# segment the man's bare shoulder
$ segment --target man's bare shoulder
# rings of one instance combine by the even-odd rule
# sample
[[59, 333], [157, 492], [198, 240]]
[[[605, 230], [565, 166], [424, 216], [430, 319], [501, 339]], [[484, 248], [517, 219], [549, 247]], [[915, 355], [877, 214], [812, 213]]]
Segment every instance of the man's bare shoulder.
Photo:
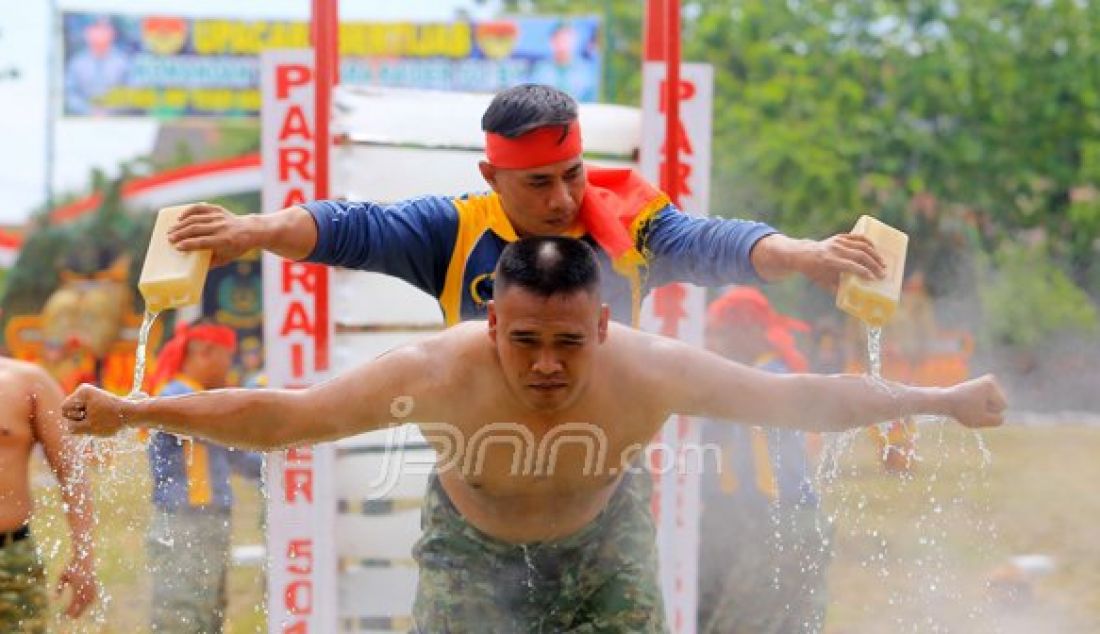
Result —
[[393, 353], [402, 355], [438, 378], [451, 378], [468, 375], [470, 367], [481, 367], [484, 362], [491, 359], [493, 350], [485, 322], [465, 322], [448, 328], [443, 331], [424, 338], [398, 349]]
[[0, 385], [4, 386], [0, 393], [0, 414], [9, 422], [23, 420], [30, 422], [33, 411], [33, 397], [46, 383], [53, 381], [44, 370], [32, 363], [6, 358], [0, 358]]
[[0, 377], [4, 378], [4, 383], [8, 385], [16, 385], [28, 389], [37, 384], [56, 384], [53, 378], [42, 368], [36, 364], [20, 360], [0, 357]]
[[471, 354], [483, 353], [491, 347], [487, 329], [486, 322], [463, 322], [447, 328], [439, 332], [419, 340], [413, 346], [426, 353]]
[[610, 324], [605, 347], [608, 355], [606, 368], [623, 384], [630, 383], [629, 388], [635, 393], [651, 400], [650, 406], [659, 408], [665, 391], [659, 387], [666, 386], [669, 381], [681, 377], [693, 361], [692, 355], [698, 352], [697, 348], [682, 341], [619, 324]]
[[609, 326], [607, 342], [611, 344], [611, 350], [617, 355], [628, 355], [632, 361], [654, 361], [683, 349], [686, 344], [678, 340], [656, 334], [646, 332], [636, 328], [612, 322]]

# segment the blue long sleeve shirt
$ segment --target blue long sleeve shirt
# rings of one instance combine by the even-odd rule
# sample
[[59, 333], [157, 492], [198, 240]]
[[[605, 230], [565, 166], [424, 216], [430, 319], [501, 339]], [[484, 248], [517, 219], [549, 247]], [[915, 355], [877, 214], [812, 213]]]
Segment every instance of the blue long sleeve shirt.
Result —
[[[229, 512], [233, 503], [233, 497], [229, 481], [232, 472], [258, 480], [262, 469], [262, 454], [235, 450], [199, 439], [185, 440], [169, 433], [159, 432], [153, 434], [148, 445], [148, 452], [153, 479], [153, 504], [160, 510], [170, 512], [197, 509], [215, 512]], [[158, 396], [176, 396], [200, 391], [201, 387], [184, 377], [178, 377], [165, 385]]]
[[[494, 192], [451, 197], [425, 196], [388, 204], [326, 200], [304, 204], [317, 225], [318, 239], [308, 261], [387, 274], [405, 280], [438, 299], [447, 324], [487, 317], [486, 302], [492, 298], [492, 274], [502, 249], [517, 237]], [[614, 320], [629, 323], [637, 310], [636, 304], [650, 289], [671, 282], [687, 282], [705, 286], [760, 282], [749, 256], [756, 241], [776, 231], [766, 224], [751, 221], [700, 218], [684, 214], [669, 203], [638, 226], [632, 238], [646, 261], [639, 275], [630, 279], [613, 269], [610, 256], [589, 235], [577, 235], [595, 249], [601, 268], [603, 300], [610, 306]]]

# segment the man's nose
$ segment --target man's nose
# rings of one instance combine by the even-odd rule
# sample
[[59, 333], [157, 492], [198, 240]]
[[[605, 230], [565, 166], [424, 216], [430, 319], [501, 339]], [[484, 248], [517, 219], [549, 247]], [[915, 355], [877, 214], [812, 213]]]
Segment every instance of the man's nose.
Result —
[[532, 369], [535, 373], [549, 375], [554, 374], [560, 371], [562, 366], [559, 359], [552, 349], [546, 348], [539, 351], [536, 355]]
[[572, 212], [575, 205], [568, 186], [564, 181], [558, 181], [552, 186], [549, 203], [551, 211], [557, 213]]

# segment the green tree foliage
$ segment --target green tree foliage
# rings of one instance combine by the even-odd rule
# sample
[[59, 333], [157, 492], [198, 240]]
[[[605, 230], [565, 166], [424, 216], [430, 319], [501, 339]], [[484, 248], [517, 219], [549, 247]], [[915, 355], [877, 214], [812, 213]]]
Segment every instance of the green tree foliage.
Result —
[[[973, 254], [1016, 240], [1021, 232], [1038, 233], [1048, 247], [1031, 258], [1045, 259], [1064, 270], [1072, 281], [1100, 301], [1100, 50], [1100, 3], [1076, 0], [683, 0], [683, 59], [711, 63], [716, 69], [714, 116], [712, 213], [767, 220], [792, 235], [824, 235], [849, 228], [860, 213], [871, 213], [908, 231], [912, 235], [910, 265], [926, 270], [933, 294], [951, 286], [977, 298]], [[636, 104], [643, 2], [530, 0], [504, 3], [512, 11], [604, 14], [614, 39], [612, 100]]]
[[985, 267], [982, 289], [983, 303], [999, 308], [989, 313], [987, 336], [993, 339], [992, 343], [1033, 349], [1057, 333], [1095, 332], [1097, 328], [1097, 310], [1083, 291], [1070, 280], [1063, 271], [1051, 264], [1042, 247], [1030, 247], [1005, 242], [993, 256], [994, 268]]

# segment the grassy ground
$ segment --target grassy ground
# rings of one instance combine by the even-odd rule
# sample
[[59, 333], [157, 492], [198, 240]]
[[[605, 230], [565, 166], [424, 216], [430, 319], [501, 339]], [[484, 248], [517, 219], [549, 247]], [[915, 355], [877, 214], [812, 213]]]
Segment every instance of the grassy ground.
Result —
[[[1100, 429], [1071, 427], [1045, 428], [1007, 428], [982, 435], [992, 459], [987, 463], [973, 433], [934, 424], [923, 428], [918, 450], [922, 459], [910, 478], [885, 473], [878, 464], [876, 450], [864, 435], [842, 457], [836, 479], [826, 485], [826, 509], [837, 518], [835, 558], [830, 574], [831, 601], [826, 628], [828, 634], [860, 634], [910, 632], [1086, 633], [1100, 631], [1100, 496], [1095, 495], [1095, 483], [1100, 481]], [[74, 624], [58, 619], [55, 631], [96, 632], [145, 632], [149, 595], [144, 563], [144, 536], [148, 510], [149, 481], [143, 454], [116, 455], [112, 464], [98, 467], [97, 488], [100, 519], [97, 542], [100, 576], [108, 596], [98, 614]], [[262, 627], [262, 577], [258, 568], [236, 568], [230, 578], [230, 632], [253, 632]], [[37, 486], [38, 509], [34, 525], [54, 579], [68, 549], [56, 496], [48, 486]], [[1054, 571], [1006, 593], [989, 588], [989, 577], [1012, 556], [1041, 553], [1055, 559]], [[234, 520], [235, 544], [260, 543], [260, 499], [253, 488], [238, 485], [239, 503]]]
[[[826, 630], [831, 634], [914, 632], [1092, 633], [1100, 630], [1100, 507], [1094, 484], [1100, 480], [1100, 429], [1071, 427], [1045, 428], [1009, 428], [982, 433], [991, 458], [987, 465], [974, 434], [953, 426], [932, 425], [922, 429], [918, 452], [923, 458], [910, 478], [891, 475], [879, 467], [877, 450], [864, 437], [845, 461], [840, 478], [826, 491], [827, 506], [838, 518], [835, 560], [830, 572], [831, 601]], [[1007, 564], [1014, 555], [1041, 554], [1053, 558], [1055, 568], [1046, 575], [1014, 576]], [[1017, 578], [1017, 585], [989, 581]]]

